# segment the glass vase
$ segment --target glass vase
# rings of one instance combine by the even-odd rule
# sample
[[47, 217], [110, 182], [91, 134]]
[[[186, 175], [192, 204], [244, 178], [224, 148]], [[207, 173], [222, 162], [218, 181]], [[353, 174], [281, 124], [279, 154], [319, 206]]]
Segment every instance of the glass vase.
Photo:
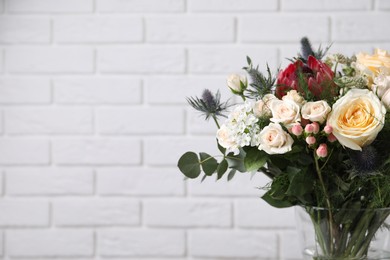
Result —
[[323, 208], [296, 206], [296, 218], [300, 241], [304, 260], [380, 260], [390, 260], [390, 208], [370, 209], [333, 209], [331, 210]]

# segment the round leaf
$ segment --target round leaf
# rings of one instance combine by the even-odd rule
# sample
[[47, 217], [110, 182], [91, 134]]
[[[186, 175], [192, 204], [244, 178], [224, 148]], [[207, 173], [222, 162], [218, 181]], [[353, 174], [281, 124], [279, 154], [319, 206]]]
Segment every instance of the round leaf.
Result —
[[216, 159], [210, 155], [206, 153], [199, 153], [202, 167], [203, 170], [206, 175], [211, 176], [216, 170], [218, 166], [218, 163]]
[[178, 166], [180, 170], [186, 177], [191, 178], [196, 178], [200, 175], [201, 171], [199, 160], [199, 159], [196, 153], [192, 152], [186, 152], [186, 153], [182, 155], [178, 162]]

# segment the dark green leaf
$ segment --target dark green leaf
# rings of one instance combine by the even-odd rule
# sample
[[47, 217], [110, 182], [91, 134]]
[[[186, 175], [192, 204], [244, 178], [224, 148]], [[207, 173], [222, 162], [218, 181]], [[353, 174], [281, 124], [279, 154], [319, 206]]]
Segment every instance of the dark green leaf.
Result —
[[236, 172], [236, 170], [235, 169], [231, 169], [228, 175], [227, 179], [228, 181], [232, 180]]
[[284, 199], [280, 200], [276, 199], [271, 196], [269, 192], [266, 192], [262, 197], [262, 199], [272, 206], [278, 208], [285, 208], [290, 207], [296, 205], [291, 202], [287, 200]]
[[245, 172], [247, 171], [244, 164], [244, 159], [246, 154], [244, 150], [242, 149], [240, 149], [240, 153], [237, 155], [233, 155], [233, 153], [229, 153], [226, 158], [227, 162], [228, 160], [229, 168], [230, 168], [238, 170], [240, 172]]
[[266, 162], [268, 158], [268, 154], [263, 151], [258, 150], [257, 147], [250, 147], [252, 148], [247, 151], [244, 161], [244, 164], [247, 171], [256, 171], [260, 168], [263, 167]]
[[201, 152], [200, 154], [199, 152], [202, 168], [206, 175], [211, 176], [216, 170], [218, 166], [218, 163], [216, 159], [210, 155], [206, 153]]
[[228, 163], [226, 159], [223, 159], [218, 166], [217, 171], [217, 179], [219, 179], [224, 175], [228, 168]]
[[314, 182], [312, 174], [308, 173], [307, 171], [303, 171], [299, 169], [291, 167], [288, 167], [288, 173], [290, 181], [290, 184], [286, 194], [291, 196], [300, 197], [313, 191]]
[[226, 150], [227, 149], [223, 147], [218, 143], [218, 139], [217, 142], [218, 148], [221, 153], [225, 155]]
[[202, 177], [201, 182], [201, 183], [206, 179], [207, 175], [206, 174]]
[[200, 175], [201, 171], [199, 160], [199, 159], [196, 153], [192, 152], [186, 152], [186, 153], [182, 155], [178, 162], [178, 166], [180, 170], [186, 177], [191, 178], [196, 178]]

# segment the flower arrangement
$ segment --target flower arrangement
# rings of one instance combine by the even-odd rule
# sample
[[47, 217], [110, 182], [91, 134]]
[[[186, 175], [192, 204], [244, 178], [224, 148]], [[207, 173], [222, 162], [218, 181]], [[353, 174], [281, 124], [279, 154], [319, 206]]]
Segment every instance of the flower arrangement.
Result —
[[[206, 89], [200, 98], [194, 97], [188, 98], [189, 104], [205, 115], [206, 119], [213, 118], [218, 128], [216, 135], [220, 156], [212, 156], [206, 153], [187, 152], [179, 159], [178, 167], [187, 178], [197, 178], [204, 172], [203, 179], [215, 175], [218, 180], [228, 171], [228, 180], [232, 179], [237, 172], [261, 172], [270, 178], [270, 183], [265, 187], [266, 191], [262, 198], [272, 206], [280, 208], [295, 206], [302, 206], [311, 217], [316, 231], [316, 238], [320, 248], [316, 259], [366, 259], [371, 241], [390, 213], [390, 112], [390, 55], [384, 50], [376, 49], [374, 54], [360, 53], [351, 57], [340, 54], [326, 55], [329, 48], [314, 51], [308, 39], [303, 37], [301, 53], [284, 69], [278, 71], [275, 77], [268, 66], [265, 74], [260, 72], [258, 66], [254, 66], [251, 59], [247, 57], [248, 66], [243, 68], [247, 75], [232, 74], [227, 78], [227, 85], [233, 94], [242, 99], [242, 103], [233, 105], [228, 102], [222, 102], [219, 91], [215, 95]], [[326, 214], [320, 214], [313, 209], [326, 208]], [[221, 117], [225, 117], [225, 121], [220, 124]], [[371, 211], [380, 208], [389, 210]], [[229, 115], [224, 113], [230, 109]]]

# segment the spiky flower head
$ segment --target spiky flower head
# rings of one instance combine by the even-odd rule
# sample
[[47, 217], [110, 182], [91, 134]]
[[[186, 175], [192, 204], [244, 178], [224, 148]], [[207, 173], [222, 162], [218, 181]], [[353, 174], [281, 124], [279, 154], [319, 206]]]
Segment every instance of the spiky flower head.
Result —
[[215, 95], [209, 90], [205, 89], [202, 94], [201, 98], [195, 97], [191, 97], [187, 98], [187, 102], [195, 109], [200, 112], [204, 114], [206, 120], [207, 120], [211, 117], [225, 116], [223, 114], [223, 113], [229, 106], [228, 102], [225, 102], [221, 103], [221, 96], [219, 91], [217, 91]]
[[352, 165], [359, 175], [362, 175], [373, 172], [376, 170], [379, 164], [379, 155], [377, 150], [374, 146], [370, 145], [369, 146], [363, 147], [361, 151], [349, 150], [349, 153]]

